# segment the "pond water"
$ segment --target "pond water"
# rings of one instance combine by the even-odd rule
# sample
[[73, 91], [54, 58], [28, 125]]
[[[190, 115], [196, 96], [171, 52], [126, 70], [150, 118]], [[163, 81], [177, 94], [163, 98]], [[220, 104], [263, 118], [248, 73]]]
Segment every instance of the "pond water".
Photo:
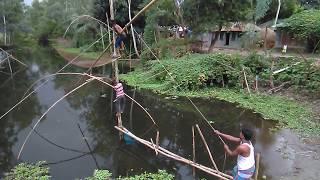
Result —
[[[192, 168], [162, 156], [155, 156], [154, 152], [137, 143], [132, 145], [119, 142], [118, 132], [114, 128], [116, 121], [111, 107], [112, 90], [104, 85], [94, 82], [85, 86], [60, 102], [45, 116], [28, 141], [19, 160], [16, 159], [21, 146], [31, 128], [46, 110], [56, 101], [79, 84], [81, 78], [74, 76], [57, 76], [45, 79], [49, 80], [23, 103], [5, 117], [0, 120], [0, 173], [2, 174], [20, 162], [29, 162], [46, 161], [49, 165], [53, 179], [71, 179], [88, 177], [93, 174], [94, 169], [108, 169], [116, 176], [124, 176], [137, 174], [145, 171], [154, 173], [158, 169], [164, 169], [175, 175], [177, 179], [192, 179]], [[196, 124], [200, 126], [207, 140], [219, 168], [222, 168], [224, 156], [223, 145], [203, 121], [200, 115], [185, 98], [172, 99], [157, 95], [147, 91], [136, 91], [130, 87], [126, 87], [126, 92], [144, 106], [157, 122], [159, 126], [161, 146], [175, 153], [192, 160], [192, 136], [191, 127]], [[253, 128], [255, 135], [255, 149], [263, 155], [260, 167], [260, 175], [265, 175], [270, 179], [276, 179], [291, 164], [286, 161], [281, 161], [281, 155], [274, 150], [283, 142], [277, 133], [273, 134], [268, 130], [276, 125], [268, 121], [264, 121], [259, 115], [237, 107], [233, 104], [215, 100], [194, 99], [195, 103], [207, 118], [214, 122], [213, 126], [223, 132], [237, 136], [241, 125]], [[17, 50], [16, 55], [30, 66], [26, 70], [15, 64], [13, 80], [6, 74], [0, 74], [0, 113], [3, 114], [22, 98], [25, 92], [31, 84], [40, 78], [55, 72], [65, 65], [65, 61], [53, 50], [49, 48], [39, 48], [26, 50]], [[124, 126], [137, 135], [146, 139], [155, 138], [156, 130], [151, 128], [152, 122], [140, 107], [127, 101], [126, 108], [123, 118]], [[208, 155], [198, 134], [196, 140], [196, 161], [211, 167]], [[227, 157], [226, 169], [231, 169], [237, 159]], [[198, 171], [196, 175], [201, 178], [216, 179]], [[85, 70], [71, 67], [64, 72], [82, 72]], [[41, 79], [37, 86], [46, 81]], [[291, 136], [289, 131], [287, 136]], [[93, 153], [88, 153], [91, 149]]]

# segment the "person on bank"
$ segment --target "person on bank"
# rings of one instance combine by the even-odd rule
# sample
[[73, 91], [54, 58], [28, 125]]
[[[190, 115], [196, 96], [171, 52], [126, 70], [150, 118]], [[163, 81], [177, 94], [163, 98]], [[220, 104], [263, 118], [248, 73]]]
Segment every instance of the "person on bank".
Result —
[[122, 27], [117, 24], [115, 20], [111, 20], [111, 22], [113, 30], [116, 34], [117, 35], [115, 45], [116, 50], [116, 54], [113, 54], [113, 56], [114, 58], [121, 57], [120, 50], [120, 49], [123, 50], [124, 48], [124, 41], [126, 37], [126, 34]]
[[123, 87], [122, 83], [116, 81], [116, 79], [113, 79], [113, 87], [116, 93], [116, 97], [114, 101], [115, 105], [116, 117], [117, 115], [117, 117], [121, 115], [122, 112], [123, 114], [125, 107], [125, 99], [126, 101], [125, 94], [123, 88]]
[[235, 180], [251, 180], [249, 179], [253, 176], [255, 169], [255, 163], [254, 148], [251, 142], [252, 137], [253, 133], [250, 129], [242, 128], [239, 137], [235, 137], [227, 134], [222, 133], [217, 130], [214, 131], [215, 133], [223, 138], [232, 142], [239, 143], [239, 145], [232, 152], [228, 146], [229, 145], [224, 145], [224, 148], [227, 154], [231, 156], [237, 156], [237, 163], [235, 167], [233, 168], [232, 175], [234, 179]]

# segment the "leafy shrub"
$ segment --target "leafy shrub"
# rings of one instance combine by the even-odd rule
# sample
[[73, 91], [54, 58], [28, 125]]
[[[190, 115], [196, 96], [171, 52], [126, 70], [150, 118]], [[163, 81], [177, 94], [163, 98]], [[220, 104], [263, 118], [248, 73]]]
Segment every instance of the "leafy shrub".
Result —
[[119, 177], [118, 180], [174, 180], [174, 176], [170, 174], [169, 175], [166, 171], [162, 170], [159, 170], [158, 173], [146, 173], [139, 175], [138, 175], [131, 177], [124, 177], [126, 178]]
[[49, 169], [48, 167], [44, 167], [43, 164], [46, 162], [39, 162], [35, 164], [30, 164], [22, 163], [13, 168], [5, 177], [4, 179], [7, 180], [49, 180], [50, 178], [49, 173]]
[[283, 82], [290, 81], [291, 84], [297, 88], [300, 89], [304, 88], [312, 92], [319, 92], [320, 88], [320, 68], [316, 66], [313, 65], [311, 61], [307, 63], [303, 62], [290, 68], [287, 70], [278, 74], [275, 76], [275, 80], [279, 82]]
[[[147, 64], [148, 69], [152, 66], [150, 72], [153, 76], [154, 80], [162, 82], [167, 81], [170, 85], [171, 83], [170, 87], [174, 87], [178, 90], [189, 90], [198, 89], [202, 87], [214, 85], [215, 86], [222, 86], [223, 84], [230, 87], [239, 86], [241, 77], [240, 73], [242, 70], [241, 57], [236, 55], [216, 54], [205, 55], [195, 54], [192, 55], [188, 55], [178, 59], [171, 59], [161, 60], [161, 64], [157, 62], [152, 61]], [[166, 67], [167, 71], [162, 67]], [[174, 80], [173, 82], [172, 77]]]
[[87, 180], [107, 180], [111, 179], [112, 175], [108, 170], [95, 170], [94, 173], [93, 177], [89, 177], [85, 179]]

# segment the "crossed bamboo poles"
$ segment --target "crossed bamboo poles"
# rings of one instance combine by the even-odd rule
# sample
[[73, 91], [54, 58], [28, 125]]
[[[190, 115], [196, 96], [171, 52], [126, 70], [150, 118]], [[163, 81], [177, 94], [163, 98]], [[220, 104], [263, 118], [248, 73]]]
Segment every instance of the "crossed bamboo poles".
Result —
[[198, 125], [196, 125], [196, 127], [198, 131], [210, 157], [212, 163], [214, 167], [214, 169], [211, 168], [200, 164], [180, 156], [163, 148], [159, 145], [159, 133], [157, 133], [157, 142], [158, 143], [154, 144], [152, 139], [149, 141], [143, 139], [138, 137], [132, 133], [124, 127], [115, 126], [116, 129], [121, 132], [128, 135], [129, 136], [138, 142], [154, 150], [156, 154], [156, 155], [160, 154], [167, 157], [191, 166], [209, 174], [217, 177], [224, 180], [231, 180], [234, 178], [233, 177], [220, 171], [219, 170], [216, 165], [215, 161], [213, 160], [212, 155], [208, 146], [200, 129]]

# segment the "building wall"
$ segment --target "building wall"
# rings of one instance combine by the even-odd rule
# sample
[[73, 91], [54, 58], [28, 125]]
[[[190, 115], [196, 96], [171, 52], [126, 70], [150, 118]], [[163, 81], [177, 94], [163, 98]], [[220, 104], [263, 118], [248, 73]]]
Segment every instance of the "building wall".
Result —
[[301, 40], [294, 38], [292, 34], [287, 33], [283, 31], [276, 31], [276, 48], [283, 48], [284, 45], [286, 45], [288, 46], [288, 50], [291, 49], [303, 49], [305, 50], [307, 46], [307, 44], [306, 40]]
[[[241, 48], [240, 33], [241, 32], [221, 32], [221, 34], [220, 35], [217, 31], [212, 37], [212, 33], [203, 33], [197, 37], [197, 40], [202, 43], [198, 43], [197, 48], [201, 50], [202, 51], [208, 51], [209, 48], [212, 40], [216, 36], [218, 36], [218, 38], [215, 44], [215, 47], [218, 48], [222, 48], [239, 49]], [[228, 36], [229, 36], [229, 43], [227, 43]]]

